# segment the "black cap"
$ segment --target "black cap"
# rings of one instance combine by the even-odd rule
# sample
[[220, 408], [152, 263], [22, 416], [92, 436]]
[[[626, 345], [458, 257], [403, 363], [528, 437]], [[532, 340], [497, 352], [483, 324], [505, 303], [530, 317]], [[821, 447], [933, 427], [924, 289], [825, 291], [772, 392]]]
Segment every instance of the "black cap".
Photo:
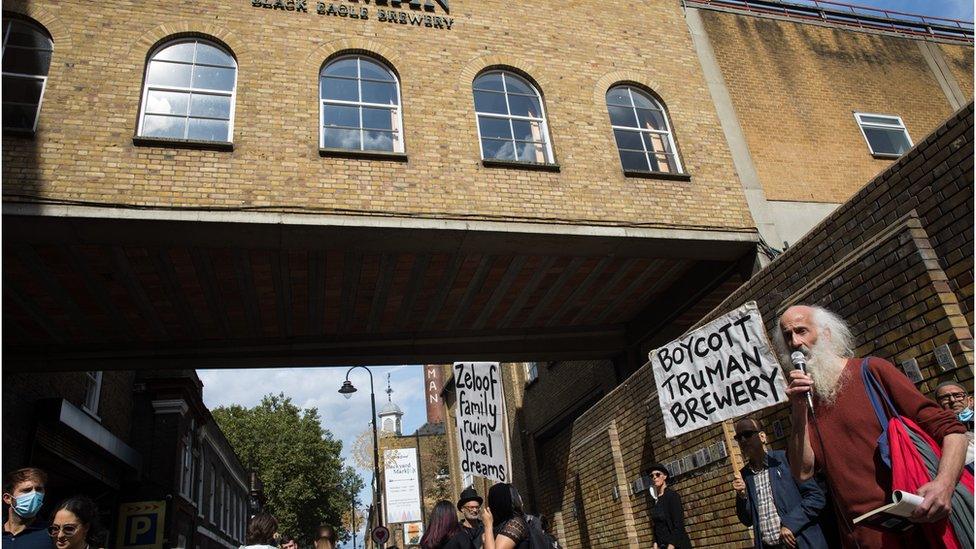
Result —
[[648, 472], [651, 473], [655, 471], [660, 471], [666, 476], [670, 477], [671, 476], [669, 472], [663, 464], [657, 463], [653, 463], [649, 468]]
[[464, 489], [460, 494], [460, 498], [457, 504], [457, 508], [460, 510], [462, 506], [466, 503], [470, 501], [476, 501], [479, 505], [483, 505], [483, 499], [479, 496], [477, 492], [473, 487], [469, 487]]

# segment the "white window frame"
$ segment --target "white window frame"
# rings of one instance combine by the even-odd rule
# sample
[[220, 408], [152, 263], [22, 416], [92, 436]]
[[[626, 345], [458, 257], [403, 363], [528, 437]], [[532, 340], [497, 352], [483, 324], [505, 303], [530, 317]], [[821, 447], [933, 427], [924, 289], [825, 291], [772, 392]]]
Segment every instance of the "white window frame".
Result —
[[[396, 115], [396, 127], [391, 130], [396, 137], [393, 144], [393, 153], [405, 153], [402, 111], [403, 98], [399, 79], [396, 73], [384, 63], [374, 58], [364, 55], [355, 54], [340, 56], [330, 60], [322, 66], [319, 75], [319, 147], [325, 150], [325, 136], [324, 113], [326, 104], [351, 107], [359, 107], [359, 121], [360, 143], [359, 152], [383, 154], [385, 151], [365, 148], [364, 128], [361, 108], [379, 108], [394, 111]], [[365, 60], [383, 68], [393, 79], [397, 94], [397, 102], [395, 106], [384, 104], [323, 98], [323, 81], [325, 69], [335, 63], [349, 59], [357, 59], [357, 78], [329, 76], [329, 78], [356, 80], [360, 99], [362, 95], [362, 78], [361, 61]], [[336, 149], [330, 148], [328, 150], [357, 151], [357, 149]], [[355, 129], [353, 128], [339, 128], [343, 129]]]
[[[675, 164], [674, 174], [684, 174], [684, 169], [675, 142], [669, 115], [663, 104], [652, 95], [637, 87], [625, 84], [618, 84], [608, 88], [607, 95], [612, 90], [621, 88], [626, 89], [631, 101], [630, 108], [634, 110], [635, 119], [637, 119], [636, 102], [633, 96], [635, 91], [643, 97], [651, 101], [662, 114], [666, 130], [658, 130], [636, 126], [622, 126], [611, 124], [612, 131], [618, 130], [660, 135], [665, 137], [672, 153], [653, 151], [648, 151], [643, 139], [642, 144], [645, 157], [649, 155], [665, 154], [673, 157]], [[625, 172], [640, 173], [671, 173], [669, 172], [635, 170], [623, 168], [622, 159], [621, 166]], [[614, 134], [614, 144], [619, 156], [620, 148], [616, 141], [616, 135]], [[610, 106], [625, 107], [621, 105], [611, 105], [604, 100], [609, 113]], [[627, 151], [642, 152], [635, 149], [623, 149]]]
[[[137, 135], [149, 139], [175, 139], [155, 136], [143, 136], [143, 129], [149, 95], [150, 91], [175, 92], [179, 93], [222, 96], [230, 98], [230, 107], [228, 125], [228, 132], [226, 141], [211, 141], [215, 143], [233, 143], [235, 113], [236, 115], [236, 95], [239, 72], [239, 66], [235, 57], [229, 50], [215, 42], [201, 38], [187, 38], [170, 40], [156, 47], [146, 61], [142, 95], [137, 130]], [[150, 65], [158, 54], [166, 48], [189, 42], [203, 43], [216, 48], [229, 56], [234, 62], [234, 83], [231, 91], [188, 87], [152, 85], [148, 83]], [[223, 68], [230, 68], [225, 66], [200, 63], [196, 63], [196, 49], [194, 49], [194, 60], [190, 63], [191, 67], [199, 66]], [[190, 127], [187, 122], [183, 138], [174, 138], [183, 141], [200, 141], [195, 139], [191, 140], [187, 136]], [[176, 61], [163, 61], [169, 63], [186, 65], [186, 62]], [[202, 119], [217, 120], [221, 119], [202, 117], [192, 117]], [[189, 118], [189, 101], [188, 99], [187, 114], [184, 118]], [[207, 139], [203, 142], [212, 142]]]
[[539, 367], [540, 363], [536, 362], [528, 362], [524, 363], [525, 373], [525, 377], [526, 379], [525, 384], [528, 385], [537, 380], [538, 376]]
[[[556, 164], [552, 147], [552, 142], [548, 126], [546, 110], [542, 96], [539, 90], [533, 83], [511, 71], [499, 69], [484, 72], [476, 76], [472, 83], [472, 101], [474, 101], [475, 84], [479, 78], [493, 74], [502, 74], [503, 90], [507, 111], [511, 113], [508, 88], [506, 79], [510, 77], [515, 78], [528, 86], [534, 93], [539, 103], [540, 111], [539, 117], [530, 117], [518, 115], [481, 112], [475, 107], [475, 114], [480, 156], [483, 161], [508, 162], [543, 166]], [[484, 153], [483, 140], [480, 127], [480, 116], [510, 121], [509, 123], [513, 143], [520, 141], [516, 139], [512, 120], [519, 120], [533, 122], [539, 122], [545, 147], [546, 158], [544, 162], [533, 162], [516, 159], [512, 160], [493, 158], [486, 158]], [[482, 90], [497, 93], [497, 90]]]
[[82, 405], [82, 409], [97, 419], [100, 399], [100, 393], [103, 376], [103, 371], [85, 371], [85, 381], [86, 381], [84, 401]]
[[188, 430], [184, 434], [182, 438], [181, 466], [180, 485], [179, 489], [181, 495], [189, 501], [193, 502], [194, 471], [193, 448], [193, 433], [195, 426], [195, 421], [191, 418]]
[[[10, 18], [6, 23], [4, 30], [2, 48], [0, 51], [0, 59], [6, 53], [7, 47], [7, 42], [11, 33], [11, 28], [15, 23], [24, 24], [33, 28], [50, 39], [51, 46], [52, 62], [53, 58], [54, 41], [50, 37], [49, 33], [39, 24], [29, 20]], [[48, 75], [40, 75], [17, 73], [9, 73], [1, 70], [2, 76], [9, 76], [21, 78], [40, 80], [42, 84], [41, 91], [35, 113], [33, 126], [30, 131], [36, 132], [41, 112], [48, 79]], [[23, 131], [23, 128], [9, 127], [4, 126], [3, 129], [7, 129], [16, 131], [19, 130]], [[50, 64], [48, 68], [48, 74], [50, 71]]]
[[[908, 141], [910, 149], [915, 145], [901, 117], [896, 115], [881, 114], [861, 112], [854, 112], [855, 119], [858, 125], [859, 130], [867, 145], [870, 153], [874, 156], [888, 158], [899, 158], [904, 154], [880, 152], [876, 152], [873, 148], [864, 130], [865, 127], [890, 130], [901, 130]], [[885, 118], [897, 120], [897, 124], [886, 124], [874, 122], [865, 122], [862, 117], [872, 117]]]

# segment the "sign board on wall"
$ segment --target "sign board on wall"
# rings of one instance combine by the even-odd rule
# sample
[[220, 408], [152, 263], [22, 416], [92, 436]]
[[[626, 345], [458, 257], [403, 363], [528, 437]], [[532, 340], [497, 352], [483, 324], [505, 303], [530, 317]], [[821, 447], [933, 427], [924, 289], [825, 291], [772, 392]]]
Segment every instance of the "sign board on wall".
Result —
[[147, 501], [120, 504], [119, 511], [116, 547], [128, 549], [159, 549], [163, 547], [166, 505], [166, 501]]
[[387, 517], [388, 524], [422, 521], [417, 460], [417, 453], [415, 448], [384, 450], [384, 477]]
[[459, 443], [459, 457], [462, 473], [476, 475], [500, 482], [510, 482], [504, 431], [504, 404], [499, 362], [458, 362], [453, 365], [455, 393], [457, 397], [456, 414], [456, 426]]
[[786, 401], [785, 382], [782, 371], [771, 350], [759, 312], [755, 302], [749, 303], [662, 347], [654, 350], [649, 354], [668, 438]]
[[413, 523], [407, 523], [403, 525], [404, 541], [404, 546], [419, 545], [424, 531], [424, 526], [422, 522], [415, 522]]

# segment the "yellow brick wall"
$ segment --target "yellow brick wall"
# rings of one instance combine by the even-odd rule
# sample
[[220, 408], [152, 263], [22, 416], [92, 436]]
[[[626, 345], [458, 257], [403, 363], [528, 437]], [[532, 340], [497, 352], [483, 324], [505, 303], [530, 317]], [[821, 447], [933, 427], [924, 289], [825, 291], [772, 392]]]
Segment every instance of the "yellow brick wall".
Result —
[[[7, 1], [3, 9], [32, 14], [54, 34], [54, 59], [35, 138], [4, 136], [3, 193], [59, 199], [165, 207], [262, 208], [453, 218], [464, 217], [595, 223], [700, 226], [746, 229], [753, 227], [678, 1], [511, 4], [500, 0], [451, 2], [452, 30], [378, 22], [375, 4], [345, 3], [369, 9], [369, 20], [317, 15], [312, 0], [307, 14], [252, 7], [250, 0], [192, 3], [56, 1]], [[178, 32], [216, 36], [231, 48], [239, 63], [233, 152], [133, 146], [146, 56], [155, 43]], [[318, 151], [318, 72], [326, 57], [348, 49], [367, 50], [388, 59], [401, 79], [407, 162], [320, 157]], [[481, 166], [470, 81], [478, 71], [495, 64], [514, 65], [530, 75], [542, 89], [559, 173]], [[604, 101], [605, 88], [619, 80], [633, 80], [656, 91], [668, 106], [690, 182], [623, 177]], [[654, 33], [644, 30], [653, 21]]]
[[949, 69], [963, 93], [969, 100], [973, 100], [973, 90], [974, 70], [973, 47], [968, 47], [949, 44], [939, 44], [939, 48], [948, 65]]
[[[953, 110], [920, 51], [916, 40], [701, 9], [701, 15], [768, 200], [828, 202], [844, 202], [863, 184], [891, 164], [891, 160], [873, 158], [854, 118], [854, 111], [901, 116], [914, 143], [940, 125]], [[952, 46], [943, 48], [960, 86], [972, 96], [972, 47]]]

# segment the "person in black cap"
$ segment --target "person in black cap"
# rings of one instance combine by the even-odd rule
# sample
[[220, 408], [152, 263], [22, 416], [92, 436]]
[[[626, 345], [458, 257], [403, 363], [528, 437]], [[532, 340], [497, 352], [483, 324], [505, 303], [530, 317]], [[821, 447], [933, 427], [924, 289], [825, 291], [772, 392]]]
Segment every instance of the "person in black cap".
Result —
[[484, 528], [480, 518], [480, 513], [483, 500], [473, 487], [468, 487], [461, 492], [457, 507], [462, 514], [463, 518], [460, 523], [461, 529], [451, 543], [462, 549], [480, 549], [483, 545], [483, 536]]
[[678, 493], [668, 487], [667, 482], [669, 471], [662, 464], [653, 464], [650, 468], [652, 484], [650, 491], [652, 498], [651, 516], [653, 523], [654, 549], [691, 549], [690, 539], [684, 527], [683, 511], [680, 497]]

